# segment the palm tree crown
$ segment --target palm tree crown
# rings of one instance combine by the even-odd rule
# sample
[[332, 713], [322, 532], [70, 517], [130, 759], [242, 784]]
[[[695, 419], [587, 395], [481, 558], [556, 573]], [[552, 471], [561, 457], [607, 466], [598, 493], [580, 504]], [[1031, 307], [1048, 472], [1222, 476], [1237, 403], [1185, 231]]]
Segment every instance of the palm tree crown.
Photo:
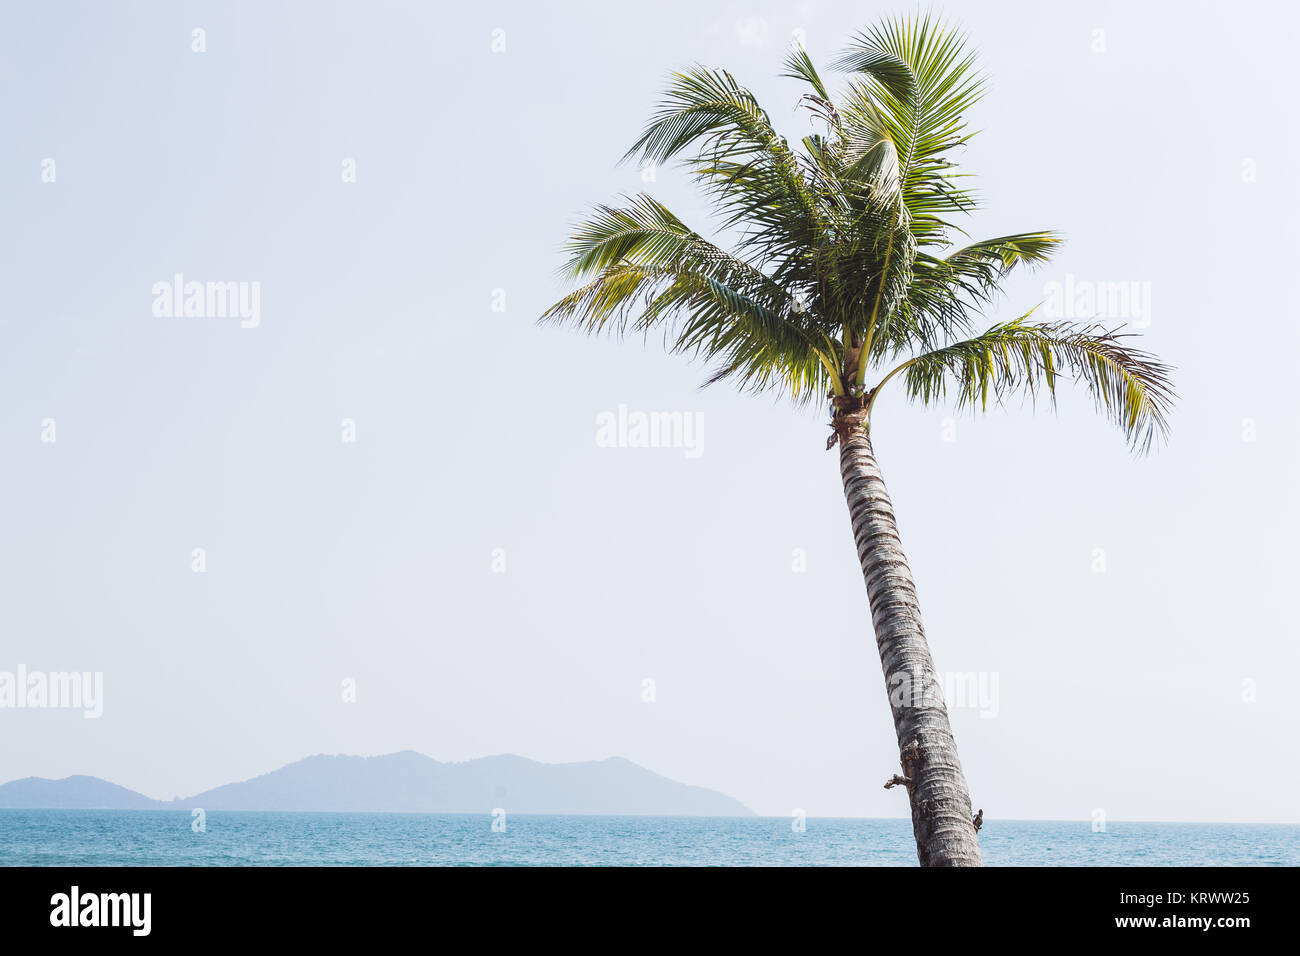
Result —
[[[1165, 433], [1173, 395], [1167, 365], [1125, 344], [1128, 337], [1095, 325], [1033, 322], [1028, 314], [977, 333], [982, 313], [1011, 269], [1048, 260], [1061, 240], [1052, 232], [1031, 232], [958, 245], [953, 236], [965, 236], [954, 220], [978, 207], [949, 156], [971, 137], [963, 116], [982, 93], [982, 82], [960, 36], [926, 18], [889, 22], [856, 36], [835, 65], [847, 78], [836, 100], [801, 46], [788, 54], [784, 74], [808, 85], [800, 103], [814, 115], [818, 131], [793, 148], [775, 129], [754, 96], [726, 72], [697, 66], [676, 75], [644, 132], [625, 157], [656, 163], [680, 159], [711, 197], [722, 227], [738, 237], [731, 253], [710, 242], [647, 194], [595, 209], [568, 243], [567, 276], [585, 282], [542, 316], [593, 332], [663, 332], [671, 350], [701, 356], [715, 366], [708, 382], [729, 378], [748, 389], [784, 388], [797, 403], [832, 398], [837, 423], [866, 427], [879, 388], [898, 375], [909, 397], [927, 403], [954, 393], [957, 403], [984, 405], [1014, 389], [1055, 396], [1058, 377], [1081, 381], [1139, 451]], [[871, 389], [865, 383], [873, 368], [881, 376]]]

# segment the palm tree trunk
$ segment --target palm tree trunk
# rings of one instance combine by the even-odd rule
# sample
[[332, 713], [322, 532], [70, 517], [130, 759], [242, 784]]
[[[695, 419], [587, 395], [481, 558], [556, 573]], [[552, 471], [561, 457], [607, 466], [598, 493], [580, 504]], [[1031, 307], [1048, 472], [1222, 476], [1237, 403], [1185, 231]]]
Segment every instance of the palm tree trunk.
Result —
[[867, 588], [875, 633], [899, 745], [902, 777], [896, 776], [885, 786], [904, 785], [908, 792], [919, 861], [922, 866], [983, 866], [972, 814], [972, 806], [922, 623], [916, 590], [900, 541], [895, 516], [867, 434], [860, 421], [837, 422], [842, 477], [857, 549]]

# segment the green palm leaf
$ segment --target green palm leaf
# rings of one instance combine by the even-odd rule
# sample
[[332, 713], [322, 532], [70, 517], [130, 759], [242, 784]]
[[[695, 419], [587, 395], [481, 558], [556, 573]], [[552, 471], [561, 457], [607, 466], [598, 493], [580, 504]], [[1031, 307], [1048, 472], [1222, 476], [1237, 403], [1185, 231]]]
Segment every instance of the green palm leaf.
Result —
[[938, 348], [909, 360], [889, 374], [880, 385], [902, 372], [908, 397], [925, 404], [945, 398], [951, 386], [958, 407], [975, 406], [985, 409], [991, 397], [996, 401], [1013, 392], [1034, 396], [1043, 391], [1054, 401], [1060, 377], [1084, 383], [1100, 408], [1123, 429], [1135, 451], [1148, 451], [1154, 438], [1166, 436], [1173, 395], [1169, 368], [1152, 355], [1125, 345], [1126, 336], [1094, 326], [1080, 326], [1068, 323], [1030, 324], [1025, 317], [995, 326], [977, 337]]

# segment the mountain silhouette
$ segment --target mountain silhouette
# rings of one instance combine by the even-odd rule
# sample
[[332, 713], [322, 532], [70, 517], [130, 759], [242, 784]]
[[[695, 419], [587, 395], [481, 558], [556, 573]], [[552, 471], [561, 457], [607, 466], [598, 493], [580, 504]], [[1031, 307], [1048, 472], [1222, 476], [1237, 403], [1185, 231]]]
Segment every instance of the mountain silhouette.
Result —
[[640, 815], [749, 816], [753, 811], [723, 793], [672, 781], [623, 758], [574, 763], [546, 764], [513, 755], [492, 756], [458, 763], [443, 763], [411, 750], [382, 756], [314, 755], [245, 781], [223, 785], [183, 799], [161, 802], [95, 777], [79, 775], [56, 780], [27, 778], [0, 785], [0, 808], [57, 809], [171, 809], [186, 807], [222, 810], [370, 812], [448, 812], [487, 813], [498, 807], [512, 813]]
[[0, 786], [0, 808], [79, 809], [154, 809], [168, 805], [131, 790], [92, 776], [75, 775], [56, 780], [32, 777], [17, 780]]

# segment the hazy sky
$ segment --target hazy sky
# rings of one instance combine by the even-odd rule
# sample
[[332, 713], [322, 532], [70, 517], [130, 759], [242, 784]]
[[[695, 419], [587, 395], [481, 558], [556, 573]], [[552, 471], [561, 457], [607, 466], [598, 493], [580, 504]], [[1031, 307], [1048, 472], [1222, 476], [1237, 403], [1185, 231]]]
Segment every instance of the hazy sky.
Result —
[[[825, 412], [699, 386], [707, 370], [637, 341], [588, 340], [534, 321], [564, 289], [556, 273], [568, 227], [590, 204], [646, 188], [703, 230], [708, 211], [680, 172], [619, 166], [671, 70], [697, 61], [733, 70], [793, 140], [809, 130], [780, 62], [797, 29], [817, 62], [827, 64], [855, 30], [908, 6], [855, 3], [81, 3], [5, 4], [0, 15], [0, 670], [103, 672], [103, 711], [0, 709], [0, 780], [87, 772], [165, 799], [264, 772], [313, 752], [375, 754], [410, 748], [450, 761], [507, 751], [550, 762], [624, 756], [681, 781], [720, 789], [765, 814], [905, 816], [906, 795], [881, 785], [897, 768], [897, 750]], [[1125, 320], [1145, 325], [1145, 345], [1178, 368], [1171, 444], [1141, 461], [1080, 392], [1036, 412], [1015, 402], [982, 418], [907, 405], [897, 389], [879, 399], [873, 435], [917, 581], [938, 669], [997, 678], [996, 715], [954, 706], [952, 720], [975, 803], [991, 817], [1299, 822], [1297, 646], [1297, 413], [1297, 13], [1285, 4], [1027, 3], [938, 4], [967, 28], [991, 82], [970, 120], [982, 131], [963, 156], [988, 204], [968, 225], [975, 236], [1054, 227], [1069, 239], [1056, 264], [1013, 281], [989, 322], [1014, 317], [1065, 284], [1137, 283]], [[598, 447], [597, 416], [620, 408], [699, 415], [701, 450]], [[155, 283], [185, 281], [260, 283], [258, 319], [155, 316]]]

